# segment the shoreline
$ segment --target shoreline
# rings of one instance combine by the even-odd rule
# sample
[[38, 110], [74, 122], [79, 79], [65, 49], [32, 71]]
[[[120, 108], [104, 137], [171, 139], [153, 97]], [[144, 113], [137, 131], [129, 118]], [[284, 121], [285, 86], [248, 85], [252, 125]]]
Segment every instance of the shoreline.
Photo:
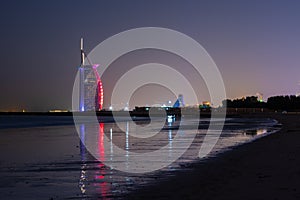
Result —
[[205, 162], [194, 163], [189, 171], [176, 172], [175, 176], [152, 185], [140, 188], [130, 193], [124, 198], [129, 199], [228, 199], [300, 199], [300, 156], [299, 158], [300, 150], [300, 115], [295, 115], [270, 113], [270, 114], [263, 113], [261, 114], [243, 114], [239, 116], [245, 118], [253, 117], [262, 118], [273, 118], [283, 125], [281, 130], [245, 144], [234, 147], [232, 150], [221, 153], [216, 157], [205, 159]]

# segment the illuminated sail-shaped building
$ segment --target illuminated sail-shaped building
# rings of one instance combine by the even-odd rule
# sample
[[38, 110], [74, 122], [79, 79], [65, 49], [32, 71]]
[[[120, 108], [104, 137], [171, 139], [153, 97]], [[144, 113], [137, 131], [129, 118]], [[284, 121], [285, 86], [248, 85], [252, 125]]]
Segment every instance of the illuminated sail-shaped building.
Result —
[[81, 65], [79, 69], [80, 82], [79, 103], [79, 110], [82, 111], [98, 111], [102, 109], [103, 107], [103, 89], [102, 82], [99, 75], [97, 71], [98, 64], [94, 64], [86, 65], [84, 63], [86, 55], [85, 54], [83, 50], [83, 39], [81, 39]]

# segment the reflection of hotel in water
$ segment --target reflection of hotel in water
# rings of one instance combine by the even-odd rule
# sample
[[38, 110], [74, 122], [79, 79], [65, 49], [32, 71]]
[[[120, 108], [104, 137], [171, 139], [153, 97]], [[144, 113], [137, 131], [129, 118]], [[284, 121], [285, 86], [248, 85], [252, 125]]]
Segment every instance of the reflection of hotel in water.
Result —
[[[92, 162], [89, 157], [90, 156], [86, 148], [85, 143], [85, 132], [86, 126], [83, 124], [81, 124], [80, 129], [80, 140], [81, 138], [80, 147], [80, 152], [82, 164], [81, 167], [81, 172], [79, 182], [79, 186], [81, 193], [83, 196], [89, 193], [95, 193], [104, 197], [110, 195], [111, 189], [112, 177], [108, 176], [110, 171], [105, 166], [102, 162]], [[102, 161], [105, 159], [104, 143], [104, 123], [100, 123], [98, 127], [94, 130], [98, 130], [99, 135], [96, 136], [97, 140], [95, 143], [97, 147], [97, 151], [99, 155], [99, 160]], [[92, 163], [93, 165], [94, 170], [90, 168]]]
[[[128, 159], [131, 156], [130, 151], [141, 153], [145, 151], [138, 145], [133, 145], [145, 140], [142, 138], [138, 139], [129, 135], [134, 129], [129, 126], [136, 122], [128, 122], [128, 121], [120, 124], [124, 130], [123, 132], [116, 123], [80, 124], [79, 129], [80, 142], [81, 168], [79, 182], [79, 188], [83, 196], [95, 193], [102, 198], [109, 196], [114, 190], [118, 190], [121, 188], [115, 188], [114, 181], [126, 182], [128, 184], [132, 184], [132, 180], [118, 175], [118, 174], [110, 164], [121, 162], [129, 162]], [[150, 142], [142, 143], [145, 145], [153, 146], [153, 142], [160, 140], [166, 141], [166, 144], [170, 144], [168, 153], [172, 155], [172, 141], [177, 131], [169, 130], [167, 130], [167, 134], [158, 134], [152, 138]], [[114, 148], [120, 148], [124, 150], [123, 158], [119, 157], [118, 153], [116, 153]], [[174, 122], [174, 118], [168, 118], [166, 122], [166, 126], [172, 126]], [[139, 122], [142, 124], [147, 124], [147, 122]], [[95, 152], [92, 156], [90, 151]], [[93, 160], [97, 158], [97, 162]], [[107, 166], [104, 164], [106, 162]]]

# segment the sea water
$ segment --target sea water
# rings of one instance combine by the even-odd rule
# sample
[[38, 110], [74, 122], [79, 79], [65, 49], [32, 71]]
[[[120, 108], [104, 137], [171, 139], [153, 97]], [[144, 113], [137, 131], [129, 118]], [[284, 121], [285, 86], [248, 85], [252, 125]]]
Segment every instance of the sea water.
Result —
[[[72, 116], [0, 116], [0, 173], [1, 177], [0, 186], [1, 195], [5, 199], [58, 199], [73, 198], [86, 199], [98, 197], [103, 198], [121, 197], [125, 194], [142, 186], [154, 183], [175, 175], [177, 170], [190, 170], [191, 163], [204, 161], [198, 157], [200, 148], [206, 135], [210, 119], [201, 119], [200, 124], [197, 119], [186, 119], [184, 127], [179, 131], [180, 120], [173, 118], [165, 121], [164, 126], [160, 127], [161, 119], [151, 121], [142, 119], [135, 121], [124, 119], [117, 123], [108, 117], [97, 124], [95, 145], [87, 145], [85, 135], [90, 125], [87, 121], [78, 125], [79, 129], [76, 130]], [[121, 171], [106, 164], [106, 160], [117, 165], [120, 161], [115, 153], [116, 147], [125, 151], [130, 159], [131, 151], [143, 157], [143, 153], [148, 152], [159, 151], [163, 146], [168, 146], [167, 152], [171, 154], [181, 150], [174, 144], [174, 139], [177, 134], [182, 134], [186, 137], [192, 137], [193, 141], [186, 151], [175, 161], [155, 171], [144, 173], [129, 173]], [[223, 130], [216, 144], [207, 157], [218, 156], [220, 152], [226, 151], [234, 147], [271, 133], [277, 130], [275, 120], [270, 119], [227, 118], [224, 125]], [[151, 137], [140, 138], [137, 126], [146, 127]], [[156, 164], [164, 161], [157, 157], [148, 157], [149, 166], [151, 170], [151, 164]], [[110, 141], [105, 146], [101, 142], [104, 136]], [[200, 125], [195, 130], [195, 123]], [[214, 123], [218, 123], [218, 119], [214, 119]], [[130, 167], [136, 167], [131, 163]]]

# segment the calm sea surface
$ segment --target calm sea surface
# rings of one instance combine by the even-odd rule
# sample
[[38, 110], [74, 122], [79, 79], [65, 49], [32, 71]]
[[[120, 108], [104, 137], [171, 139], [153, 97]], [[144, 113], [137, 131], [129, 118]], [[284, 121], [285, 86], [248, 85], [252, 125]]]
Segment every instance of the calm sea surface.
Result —
[[[179, 170], [190, 170], [191, 163], [204, 161], [198, 158], [200, 148], [207, 133], [209, 119], [201, 119], [198, 128], [194, 128], [198, 121], [191, 118], [185, 120], [185, 126], [179, 130], [180, 120], [174, 118], [164, 119], [162, 128], [162, 119], [149, 121], [141, 119], [135, 122], [124, 120], [118, 124], [114, 123], [109, 117], [104, 119], [98, 124], [90, 124], [86, 121], [77, 125], [77, 131], [74, 125], [72, 116], [0, 116], [0, 173], [1, 177], [0, 184], [1, 199], [86, 199], [98, 197], [107, 198], [121, 197], [128, 192], [136, 190], [140, 187], [160, 181], [174, 175]], [[224, 128], [217, 143], [207, 157], [218, 156], [219, 152], [229, 150], [233, 147], [253, 140], [278, 130], [276, 121], [272, 119], [255, 119], [231, 118], [226, 120]], [[182, 150], [183, 143], [178, 146], [175, 140], [177, 134], [188, 139], [192, 139], [192, 143], [179, 159], [171, 163], [157, 156], [147, 156], [147, 167], [151, 169], [152, 165], [160, 164], [164, 167], [153, 172], [143, 173], [130, 173], [119, 171], [117, 166], [127, 166], [131, 169], [138, 168], [141, 163], [128, 163], [132, 157], [138, 155], [144, 163], [146, 153], [158, 151], [165, 146], [166, 155], [173, 155]], [[115, 154], [120, 149], [124, 154], [124, 160], [121, 154]], [[214, 119], [214, 123], [218, 123], [218, 119]], [[141, 130], [147, 130], [145, 135]]]

